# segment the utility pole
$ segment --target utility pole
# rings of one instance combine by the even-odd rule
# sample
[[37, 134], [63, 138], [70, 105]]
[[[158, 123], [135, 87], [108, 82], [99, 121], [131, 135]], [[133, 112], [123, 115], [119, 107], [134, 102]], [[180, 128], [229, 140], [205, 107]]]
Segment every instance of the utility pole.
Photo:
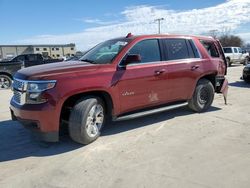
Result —
[[161, 32], [161, 21], [165, 20], [163, 19], [165, 18], [159, 18], [154, 20], [156, 21], [154, 22], [158, 22], [158, 34], [162, 33]]

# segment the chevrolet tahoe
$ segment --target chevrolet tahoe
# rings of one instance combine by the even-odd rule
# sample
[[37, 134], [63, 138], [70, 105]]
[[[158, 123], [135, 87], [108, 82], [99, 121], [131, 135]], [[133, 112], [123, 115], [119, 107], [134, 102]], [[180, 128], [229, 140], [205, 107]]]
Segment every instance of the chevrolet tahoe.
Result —
[[178, 35], [148, 35], [134, 36], [129, 34], [125, 37], [112, 39], [101, 43], [90, 50], [77, 62], [65, 62], [42, 65], [22, 69], [15, 74], [13, 85], [13, 96], [10, 103], [10, 109], [13, 120], [18, 120], [24, 125], [39, 133], [42, 140], [52, 142], [59, 140], [59, 132], [65, 125], [68, 129], [69, 135], [75, 141], [82, 144], [89, 144], [98, 138], [104, 125], [110, 119], [115, 121], [131, 119], [159, 112], [187, 106], [192, 110], [199, 113], [206, 111], [212, 104], [215, 93], [222, 93], [226, 95], [227, 89], [227, 81], [225, 77], [227, 68], [226, 60], [219, 41], [210, 37]]

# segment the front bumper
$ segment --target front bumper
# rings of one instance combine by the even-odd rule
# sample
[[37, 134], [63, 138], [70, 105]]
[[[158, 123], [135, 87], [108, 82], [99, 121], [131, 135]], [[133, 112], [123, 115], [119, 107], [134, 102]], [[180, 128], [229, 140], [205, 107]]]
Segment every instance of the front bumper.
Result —
[[36, 136], [38, 136], [40, 140], [50, 142], [55, 142], [59, 141], [59, 119], [58, 114], [53, 106], [50, 105], [46, 103], [45, 104], [33, 105], [19, 105], [12, 99], [10, 104], [10, 108], [12, 119], [12, 120], [16, 120], [20, 122], [24, 127], [29, 129], [33, 131]]

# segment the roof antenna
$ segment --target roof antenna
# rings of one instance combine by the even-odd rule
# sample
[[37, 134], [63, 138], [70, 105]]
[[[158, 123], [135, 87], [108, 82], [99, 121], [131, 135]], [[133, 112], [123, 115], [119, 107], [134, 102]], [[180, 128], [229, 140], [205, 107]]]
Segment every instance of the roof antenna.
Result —
[[128, 33], [126, 37], [127, 38], [129, 38], [133, 36], [132, 33]]

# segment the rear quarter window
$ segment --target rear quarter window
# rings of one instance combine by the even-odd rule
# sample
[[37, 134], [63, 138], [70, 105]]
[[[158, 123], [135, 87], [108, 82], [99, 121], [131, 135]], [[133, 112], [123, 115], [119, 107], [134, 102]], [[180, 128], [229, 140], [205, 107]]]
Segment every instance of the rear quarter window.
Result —
[[214, 58], [219, 58], [220, 56], [220, 55], [217, 48], [216, 49], [216, 44], [215, 46], [214, 42], [210, 41], [200, 40], [201, 43], [206, 50], [209, 55]]

